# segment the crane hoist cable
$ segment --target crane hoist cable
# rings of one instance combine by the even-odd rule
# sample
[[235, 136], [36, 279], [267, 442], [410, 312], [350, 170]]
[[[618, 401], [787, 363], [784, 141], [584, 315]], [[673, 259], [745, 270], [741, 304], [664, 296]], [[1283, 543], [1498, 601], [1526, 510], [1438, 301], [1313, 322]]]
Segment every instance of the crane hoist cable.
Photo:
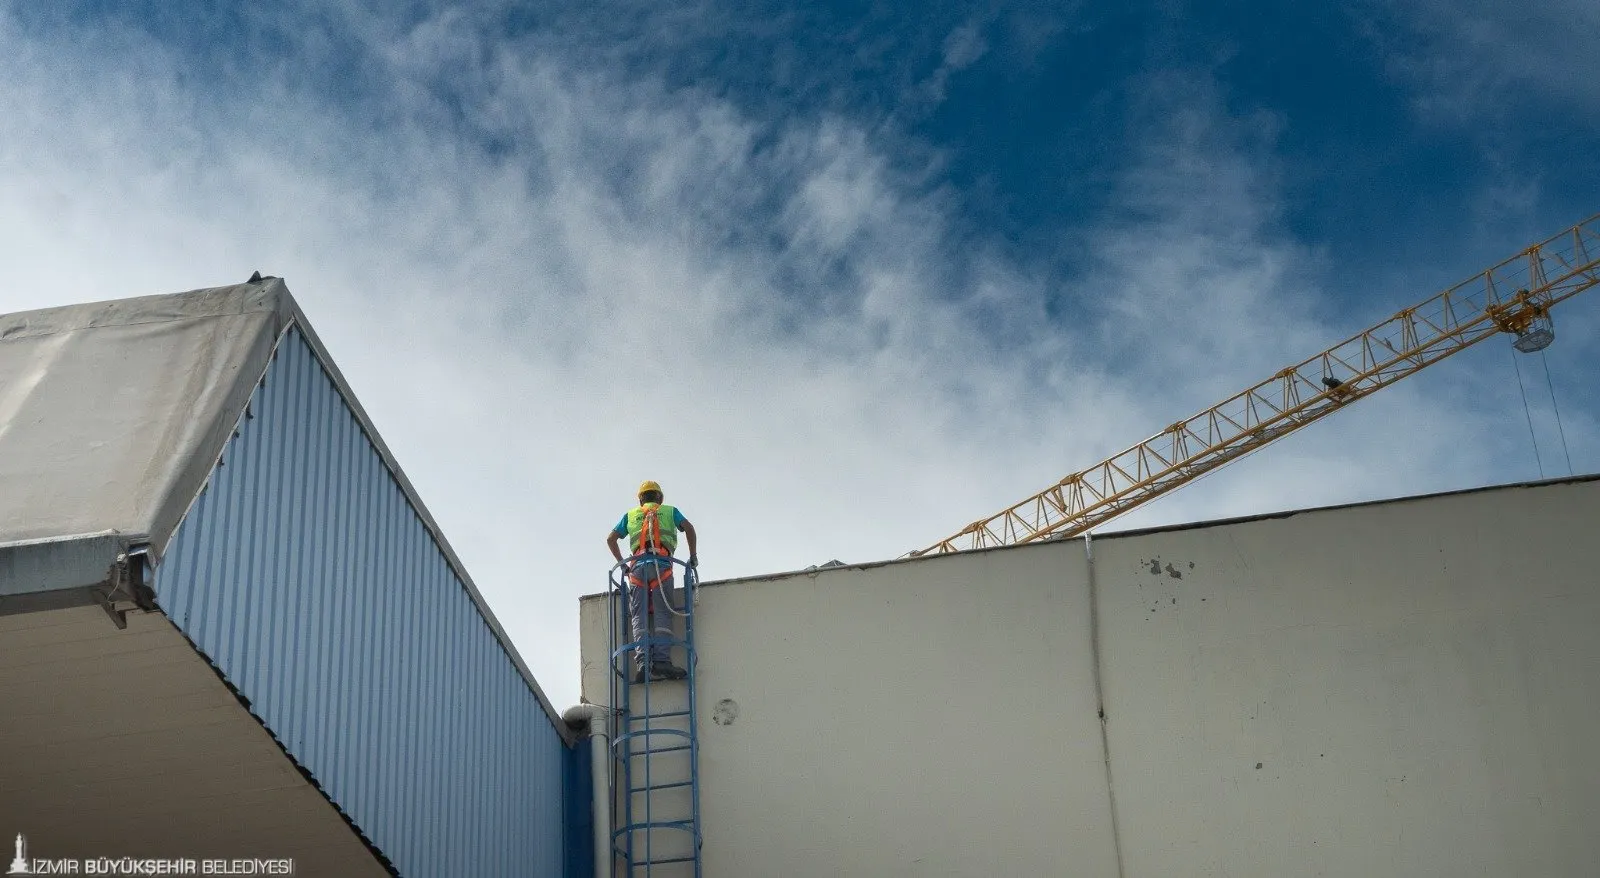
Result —
[[1558, 405], [1548, 362], [1542, 349], [1540, 353], [1541, 363], [1544, 369], [1552, 404], [1552, 409], [1558, 430], [1558, 434], [1567, 466], [1569, 476], [1575, 474], [1572, 464], [1570, 454]]
[[1542, 464], [1542, 457], [1539, 450], [1537, 438], [1531, 415], [1531, 408], [1528, 400], [1524, 381], [1521, 376], [1516, 352], [1514, 350], [1510, 352], [1514, 368], [1514, 373], [1518, 384], [1534, 457], [1539, 477], [1543, 479], [1545, 474]]
[[1549, 311], [1556, 305], [1600, 283], [1600, 218], [1600, 214], [1530, 247], [1452, 287], [1183, 421], [994, 515], [978, 521], [927, 548], [907, 554], [914, 556], [1073, 537], [1200, 477], [1501, 331], [1512, 335], [1514, 349], [1527, 354], [1541, 351], [1555, 339]]

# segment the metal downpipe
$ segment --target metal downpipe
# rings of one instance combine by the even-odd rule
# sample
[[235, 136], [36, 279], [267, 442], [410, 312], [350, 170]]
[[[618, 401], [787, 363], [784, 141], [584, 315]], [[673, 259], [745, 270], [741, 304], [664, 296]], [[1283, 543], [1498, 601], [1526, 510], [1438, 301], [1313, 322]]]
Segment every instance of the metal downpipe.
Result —
[[611, 814], [610, 804], [609, 762], [610, 744], [608, 722], [611, 711], [603, 706], [583, 702], [568, 709], [561, 716], [569, 726], [586, 726], [591, 739], [592, 813], [594, 856], [594, 878], [612, 878], [613, 862], [610, 818]]

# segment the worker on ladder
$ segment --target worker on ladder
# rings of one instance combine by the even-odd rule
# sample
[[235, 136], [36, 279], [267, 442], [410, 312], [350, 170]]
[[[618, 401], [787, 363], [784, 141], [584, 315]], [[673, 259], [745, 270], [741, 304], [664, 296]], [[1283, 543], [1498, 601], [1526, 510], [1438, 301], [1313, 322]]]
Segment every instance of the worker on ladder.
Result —
[[[687, 537], [689, 553], [688, 566], [697, 569], [697, 537], [694, 527], [678, 509], [663, 503], [664, 495], [658, 482], [646, 480], [638, 488], [639, 505], [628, 511], [607, 535], [607, 544], [614, 558], [624, 566], [628, 584], [628, 604], [633, 641], [643, 640], [652, 633], [658, 638], [672, 638], [671, 614], [667, 604], [673, 581], [673, 562], [666, 560], [675, 553], [678, 532], [682, 531]], [[684, 679], [688, 673], [671, 662], [669, 643], [662, 642], [634, 652], [635, 680], [642, 683], [647, 679]], [[629, 539], [631, 558], [625, 563], [618, 544], [623, 537]]]

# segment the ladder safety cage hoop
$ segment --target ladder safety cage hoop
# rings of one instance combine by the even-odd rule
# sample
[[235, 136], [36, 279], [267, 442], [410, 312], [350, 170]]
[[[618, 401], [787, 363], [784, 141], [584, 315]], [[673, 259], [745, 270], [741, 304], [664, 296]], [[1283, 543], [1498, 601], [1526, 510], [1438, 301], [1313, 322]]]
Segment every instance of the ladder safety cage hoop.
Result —
[[[609, 712], [616, 727], [610, 730], [608, 792], [613, 818], [610, 856], [618, 878], [637, 875], [701, 875], [702, 835], [700, 821], [695, 680], [698, 658], [694, 642], [694, 609], [697, 601], [698, 569], [671, 555], [640, 552], [614, 564], [608, 572]], [[682, 626], [682, 636], [660, 636], [648, 629], [642, 638], [632, 635], [630, 616], [630, 568], [643, 561], [658, 565], [654, 573], [664, 580], [662, 566], [682, 567], [682, 579], [670, 589], [660, 583], [660, 601], [650, 600], [651, 605], [665, 607]], [[655, 647], [682, 650], [686, 659], [682, 680], [654, 677], [653, 664], [643, 652]], [[668, 816], [656, 813], [656, 793], [680, 792], [688, 788], [688, 814], [675, 813]], [[652, 833], [663, 830], [687, 834], [690, 849], [657, 850]], [[675, 702], [669, 693], [651, 694], [656, 685], [684, 682], [683, 703]], [[654, 760], [675, 760], [666, 768], [653, 765]], [[683, 592], [678, 604], [672, 600], [673, 591]], [[681, 777], [686, 756], [687, 777]], [[635, 668], [644, 675], [636, 681]], [[664, 709], [652, 708], [665, 701]]]

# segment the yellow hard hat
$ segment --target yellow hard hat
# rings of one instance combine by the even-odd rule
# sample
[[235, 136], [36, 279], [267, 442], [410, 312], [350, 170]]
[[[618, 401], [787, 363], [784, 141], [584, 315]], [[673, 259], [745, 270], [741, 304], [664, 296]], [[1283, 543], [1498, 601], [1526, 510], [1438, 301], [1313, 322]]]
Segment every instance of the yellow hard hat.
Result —
[[648, 492], [661, 492], [661, 486], [655, 481], [651, 480], [647, 480], [640, 483], [637, 494], [642, 495]]

